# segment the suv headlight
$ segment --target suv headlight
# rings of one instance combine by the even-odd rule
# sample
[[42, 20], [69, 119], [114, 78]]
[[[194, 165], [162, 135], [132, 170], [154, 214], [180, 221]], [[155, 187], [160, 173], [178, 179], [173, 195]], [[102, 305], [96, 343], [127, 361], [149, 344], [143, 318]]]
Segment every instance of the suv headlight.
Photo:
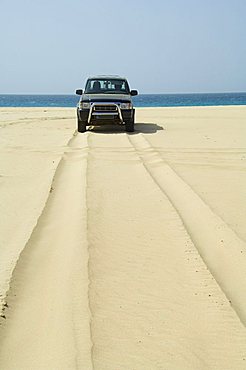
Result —
[[80, 108], [83, 109], [90, 109], [90, 103], [88, 102], [80, 102]]
[[120, 106], [121, 109], [132, 109], [132, 104], [130, 103], [121, 103]]

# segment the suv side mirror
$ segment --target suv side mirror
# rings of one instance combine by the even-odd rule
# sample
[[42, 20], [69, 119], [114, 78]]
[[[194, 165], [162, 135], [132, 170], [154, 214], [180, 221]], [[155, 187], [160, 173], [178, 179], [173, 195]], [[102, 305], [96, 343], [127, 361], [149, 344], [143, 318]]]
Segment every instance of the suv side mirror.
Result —
[[76, 89], [76, 94], [78, 95], [82, 95], [83, 94], [83, 90], [82, 89], [78, 89], [77, 91]]
[[131, 90], [130, 93], [131, 96], [135, 96], [138, 95], [138, 91], [136, 90]]

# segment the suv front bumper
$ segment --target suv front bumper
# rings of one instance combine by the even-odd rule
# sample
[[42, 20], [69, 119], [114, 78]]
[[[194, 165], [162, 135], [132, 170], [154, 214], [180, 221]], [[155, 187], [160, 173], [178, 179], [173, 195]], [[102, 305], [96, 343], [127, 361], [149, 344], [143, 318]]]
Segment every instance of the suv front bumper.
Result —
[[[134, 109], [121, 109], [118, 104], [112, 103], [100, 103], [96, 102], [98, 103], [92, 103], [90, 109], [82, 109], [78, 108], [78, 115], [79, 119], [89, 125], [90, 124], [97, 124], [111, 122], [122, 124], [123, 124], [127, 121], [131, 120], [134, 116]], [[101, 111], [96, 110], [95, 108], [99, 105], [105, 107], [105, 110]], [[115, 110], [107, 110], [108, 105], [114, 109]]]

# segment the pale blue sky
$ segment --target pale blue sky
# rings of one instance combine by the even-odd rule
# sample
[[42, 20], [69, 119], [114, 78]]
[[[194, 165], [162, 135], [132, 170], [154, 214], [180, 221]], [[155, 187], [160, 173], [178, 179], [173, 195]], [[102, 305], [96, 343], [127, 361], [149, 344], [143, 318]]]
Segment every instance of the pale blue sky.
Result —
[[76, 88], [83, 88], [86, 77], [93, 74], [118, 74], [128, 77], [131, 87], [138, 89], [142, 93], [216, 92], [246, 91], [246, 0], [129, 0], [120, 1], [114, 0], [95, 1], [73, 0], [0, 0], [0, 93], [45, 93], [72, 94]]

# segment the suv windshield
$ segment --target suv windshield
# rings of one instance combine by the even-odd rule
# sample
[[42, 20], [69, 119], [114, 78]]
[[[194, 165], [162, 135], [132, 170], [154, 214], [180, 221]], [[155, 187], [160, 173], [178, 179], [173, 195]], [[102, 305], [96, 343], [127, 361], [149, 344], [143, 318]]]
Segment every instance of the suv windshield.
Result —
[[89, 79], [86, 84], [85, 91], [86, 94], [97, 94], [101, 93], [118, 94], [129, 94], [130, 92], [128, 84], [126, 80], [120, 79]]

